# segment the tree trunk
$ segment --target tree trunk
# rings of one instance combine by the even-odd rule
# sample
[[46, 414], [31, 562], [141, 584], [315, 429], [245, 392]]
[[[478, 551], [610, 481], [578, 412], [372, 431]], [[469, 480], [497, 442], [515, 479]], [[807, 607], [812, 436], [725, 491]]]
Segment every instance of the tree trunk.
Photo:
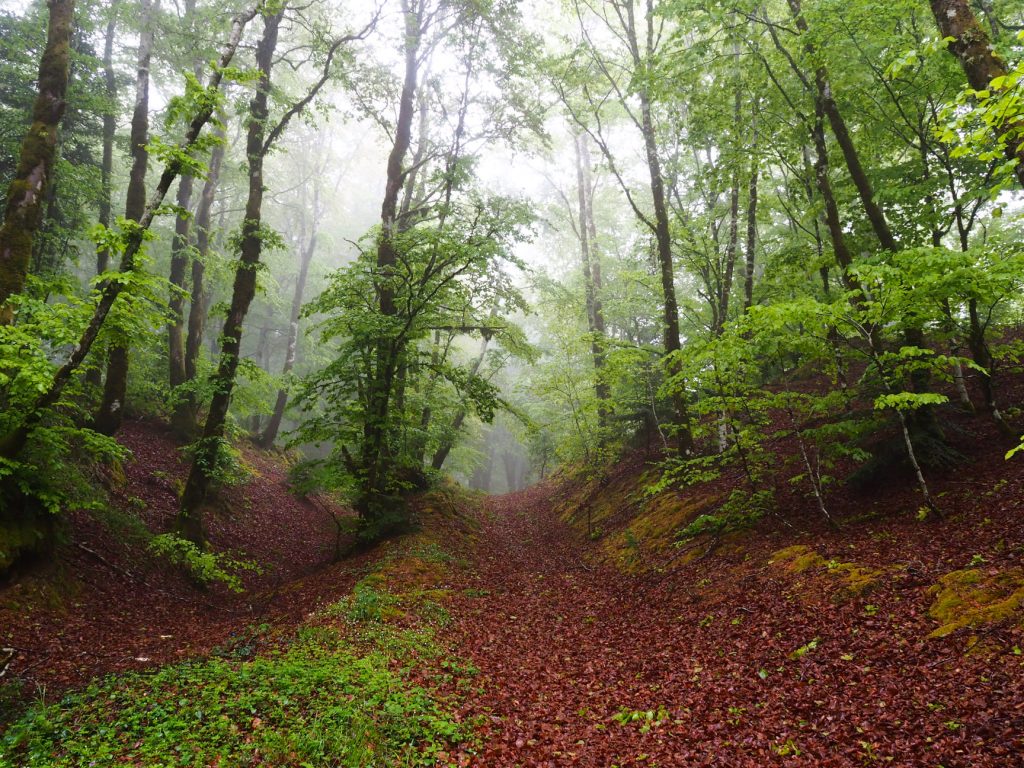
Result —
[[[993, 49], [984, 30], [977, 20], [967, 0], [931, 0], [930, 5], [942, 38], [953, 38], [948, 49], [959, 60], [971, 88], [978, 91], [987, 90], [993, 79], [1007, 74], [1006, 64]], [[1005, 154], [1008, 159], [1017, 161], [1014, 171], [1019, 182], [1024, 186], [1024, 145], [1016, 134], [1003, 136], [1005, 125], [995, 124], [996, 138], [1005, 142]]]
[[758, 137], [756, 120], [757, 116], [755, 111], [752, 129], [753, 139], [751, 173], [748, 184], [748, 202], [746, 214], [746, 231], [744, 285], [744, 312], [748, 311], [753, 304], [753, 297], [754, 275], [756, 260], [758, 185], [759, 166], [757, 152]]
[[[431, 465], [435, 471], [440, 471], [455, 442], [456, 437], [461, 429], [468, 412], [463, 406], [457, 413], [451, 425], [449, 435], [441, 444], [433, 455]], [[485, 358], [490, 336], [485, 334], [481, 343], [480, 351], [471, 368], [471, 376], [476, 376]]]
[[976, 298], [971, 298], [968, 303], [970, 326], [967, 340], [974, 362], [984, 370], [978, 373], [979, 383], [981, 387], [986, 409], [1004, 436], [1015, 436], [1005, 421], [997, 405], [994, 391], [992, 371], [994, 362], [985, 337], [985, 329], [981, 321]]
[[[815, 71], [816, 98], [820, 103], [823, 111], [829, 122], [870, 223], [883, 248], [892, 252], [898, 251], [898, 246], [883, 211], [876, 201], [871, 183], [865, 171], [845, 121], [834, 99], [827, 69], [820, 65]], [[809, 30], [801, 8], [801, 0], [788, 0], [797, 27], [804, 35]], [[814, 55], [815, 51], [813, 44], [807, 43], [805, 47], [809, 54]]]
[[[311, 230], [308, 242], [300, 257], [300, 263], [290, 315], [286, 353], [281, 376], [287, 376], [293, 369], [296, 359], [299, 330], [299, 321], [310, 264], [315, 253], [320, 219], [320, 186], [314, 183], [313, 216]], [[258, 443], [266, 449], [272, 446], [280, 428], [288, 398], [286, 389], [282, 387], [278, 390], [273, 412], [269, 422]]]
[[66, 106], [65, 98], [69, 75], [69, 53], [74, 11], [74, 0], [48, 0], [49, 14], [46, 45], [40, 61], [38, 80], [38, 91], [33, 107], [32, 122], [22, 142], [17, 169], [8, 189], [3, 223], [0, 227], [0, 325], [13, 322], [13, 310], [7, 302], [12, 296], [23, 291], [32, 254], [34, 240], [42, 222], [44, 196], [52, 176], [59, 128]]
[[[212, 151], [205, 182], [200, 196], [195, 218], [195, 253], [191, 266], [191, 286], [187, 336], [184, 357], [185, 381], [190, 382], [196, 378], [198, 361], [204, 333], [207, 313], [207, 298], [204, 279], [205, 273], [205, 263], [210, 251], [211, 213], [218, 185], [221, 167], [226, 150], [226, 134], [222, 126], [213, 131], [218, 140]], [[191, 436], [196, 430], [198, 414], [198, 404], [194, 395], [190, 391], [178, 400], [172, 419], [173, 428], [182, 436]]]
[[[381, 209], [381, 231], [378, 242], [376, 267], [383, 280], [377, 285], [377, 309], [383, 317], [392, 317], [396, 312], [393, 289], [387, 284], [387, 277], [396, 264], [397, 256], [393, 240], [396, 233], [398, 201], [405, 181], [404, 161], [410, 147], [419, 67], [418, 51], [422, 32], [420, 15], [411, 10], [409, 0], [402, 0], [405, 38], [405, 71], [393, 146], [388, 157], [385, 193]], [[400, 339], [382, 337], [377, 341], [375, 369], [367, 387], [366, 412], [363, 428], [363, 442], [360, 460], [363, 477], [361, 493], [356, 506], [365, 521], [372, 516], [372, 508], [387, 485], [384, 451], [392, 392], [397, 365], [402, 356]]]
[[214, 377], [215, 387], [202, 438], [198, 441], [187, 481], [182, 495], [177, 527], [180, 535], [202, 547], [205, 543], [202, 510], [218, 460], [238, 365], [244, 320], [255, 292], [258, 268], [262, 252], [262, 205], [264, 188], [263, 165], [267, 148], [264, 143], [267, 131], [268, 104], [273, 56], [283, 15], [282, 11], [264, 17], [264, 33], [257, 47], [256, 62], [260, 77], [250, 106], [246, 152], [249, 170], [249, 188], [242, 229], [239, 265], [235, 274], [231, 303], [224, 325], [218, 369]]
[[[137, 62], [136, 97], [131, 126], [130, 143], [132, 161], [126, 198], [125, 218], [138, 223], [146, 208], [146, 189], [145, 182], [148, 160], [149, 95], [150, 67], [154, 37], [154, 15], [159, 6], [159, 0], [141, 0], [140, 22], [141, 28]], [[125, 340], [116, 340], [109, 353], [107, 370], [102, 401], [93, 424], [94, 430], [112, 436], [121, 426], [126, 396], [129, 360], [129, 350]]]
[[610, 399], [610, 389], [604, 373], [605, 357], [604, 345], [605, 325], [602, 302], [598, 292], [601, 274], [596, 243], [596, 224], [593, 213], [591, 170], [591, 161], [585, 133], [580, 132], [576, 137], [576, 149], [579, 233], [588, 327], [591, 337], [591, 351], [595, 375], [595, 392], [598, 403], [599, 426], [606, 427], [608, 419], [608, 403]]
[[[111, 212], [113, 154], [117, 120], [117, 88], [113, 62], [113, 48], [115, 37], [118, 4], [114, 2], [109, 11], [110, 15], [105, 34], [103, 62], [106, 104], [103, 113], [101, 180], [101, 196], [99, 204], [99, 224], [105, 228], [109, 228], [111, 224]], [[97, 250], [97, 274], [101, 274], [107, 270], [109, 262], [109, 252], [103, 247]]]
[[[102, 135], [101, 188], [98, 215], [98, 223], [104, 228], [109, 228], [111, 224], [111, 212], [113, 153], [116, 130], [117, 110], [116, 97], [117, 93], [115, 75], [113, 67], [113, 47], [116, 29], [116, 17], [118, 4], [114, 2], [109, 9], [110, 14], [105, 33], [103, 60], [106, 104], [104, 108]], [[100, 275], [107, 270], [109, 263], [109, 251], [101, 246], [96, 252], [96, 275]], [[99, 388], [102, 384], [102, 372], [99, 366], [92, 366], [86, 372], [86, 380], [93, 386]]]
[[186, 381], [185, 360], [184, 316], [185, 278], [189, 260], [189, 234], [191, 222], [188, 213], [192, 198], [193, 180], [192, 176], [182, 176], [179, 180], [179, 184], [176, 204], [181, 210], [175, 221], [175, 231], [172, 243], [169, 276], [170, 293], [168, 303], [171, 319], [168, 328], [169, 383], [172, 389], [179, 386]]
[[730, 192], [729, 227], [725, 267], [718, 300], [717, 325], [713, 330], [716, 336], [720, 336], [724, 330], [724, 326], [728, 320], [729, 309], [735, 266], [738, 254], [739, 202], [739, 173], [733, 175], [733, 180]]
[[[185, 358], [185, 319], [183, 310], [186, 293], [186, 280], [190, 259], [190, 230], [192, 222], [189, 213], [193, 195], [194, 179], [190, 176], [181, 176], [176, 204], [180, 208], [175, 224], [175, 233], [172, 243], [169, 276], [170, 292], [168, 306], [171, 316], [168, 331], [169, 384], [172, 390], [188, 380]], [[195, 0], [184, 0], [184, 21], [191, 32], [195, 34]], [[203, 63], [201, 56], [193, 59], [193, 71], [197, 79], [202, 77]]]
[[[663, 309], [663, 335], [665, 352], [669, 359], [667, 371], [671, 377], [679, 373], [678, 353], [681, 349], [678, 308], [675, 290], [673, 260], [669, 219], [650, 103], [645, 91], [640, 96], [645, 153], [649, 174], [656, 228], [655, 233], [660, 274], [664, 300]], [[693, 449], [693, 439], [689, 422], [689, 412], [685, 393], [675, 389], [673, 397], [675, 440], [679, 451], [684, 455], [689, 455]]]

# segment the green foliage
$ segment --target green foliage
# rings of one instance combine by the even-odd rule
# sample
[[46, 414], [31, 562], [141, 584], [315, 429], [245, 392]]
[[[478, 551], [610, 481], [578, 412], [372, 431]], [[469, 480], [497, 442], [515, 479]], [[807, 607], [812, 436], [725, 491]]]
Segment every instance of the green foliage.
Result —
[[[258, 761], [284, 766], [334, 765], [355, 768], [390, 765], [433, 766], [440, 752], [467, 737], [467, 733], [430, 691], [412, 683], [390, 664], [392, 656], [382, 648], [360, 656], [333, 629], [306, 626], [289, 646], [243, 661], [220, 658], [163, 668], [154, 674], [113, 677], [54, 704], [39, 704], [6, 731], [0, 744], [0, 762], [30, 767], [62, 768], [124, 762], [182, 768], [214, 762], [238, 767]], [[407, 650], [411, 640], [394, 637], [390, 652]]]
[[691, 523], [677, 532], [676, 537], [684, 543], [701, 536], [708, 536], [716, 540], [725, 533], [749, 527], [774, 509], [774, 495], [770, 489], [749, 492], [737, 489], [732, 491], [726, 501], [713, 514], [702, 514]]
[[378, 578], [369, 577], [357, 583], [345, 609], [345, 615], [352, 622], [372, 622], [379, 623], [385, 620], [388, 610], [394, 606], [397, 601], [387, 590], [383, 589]]
[[[97, 465], [126, 459], [129, 452], [115, 441], [86, 427], [89, 413], [82, 406], [89, 388], [77, 380], [65, 390], [60, 400], [33, 431], [25, 449], [16, 458], [0, 458], [0, 480], [7, 492], [0, 493], [0, 514], [16, 513], [20, 508], [37, 508], [49, 515], [57, 515], [72, 506], [89, 507], [97, 505], [101, 499], [92, 469]], [[18, 323], [0, 327], [0, 435], [7, 435], [19, 427], [35, 399], [49, 388], [56, 365], [77, 338], [91, 311], [90, 303], [70, 296], [63, 302], [47, 302], [44, 297], [52, 290], [68, 290], [65, 281], [44, 281], [29, 277], [29, 292], [14, 299]]]
[[[526, 308], [506, 269], [519, 264], [512, 247], [528, 237], [529, 210], [516, 200], [472, 196], [464, 203], [452, 206], [442, 230], [426, 223], [394, 236], [398, 265], [384, 270], [376, 265], [376, 252], [369, 249], [348, 267], [332, 274], [328, 288], [306, 308], [306, 315], [320, 315], [318, 329], [322, 343], [335, 346], [335, 359], [302, 383], [297, 400], [305, 415], [295, 440], [332, 446], [330, 460], [313, 462], [306, 472], [307, 479], [348, 495], [360, 504], [367, 526], [367, 535], [376, 536], [402, 522], [404, 514], [399, 495], [424, 484], [431, 451], [459, 436], [453, 426], [470, 414], [489, 422], [504, 403], [484, 372], [492, 365], [502, 366], [509, 354], [529, 354], [521, 334], [509, 321], [495, 319], [497, 312]], [[482, 334], [485, 327], [489, 342], [509, 347], [473, 363], [457, 363], [449, 357], [454, 339], [464, 333]], [[364, 465], [368, 423], [383, 433], [388, 459], [379, 468], [377, 487], [369, 490], [365, 483], [371, 468]], [[384, 287], [394, 292], [395, 314], [383, 314], [373, 298]], [[389, 405], [383, 419], [374, 411], [381, 398]], [[400, 409], [395, 397], [401, 384], [406, 406]], [[394, 377], [387, 385], [381, 383], [382, 370]], [[379, 234], [373, 233], [364, 242], [373, 245]], [[423, 427], [423, 411], [434, 415]], [[441, 335], [447, 336], [448, 345], [439, 345]]]
[[[994, 78], [984, 90], [965, 88], [945, 106], [940, 116], [941, 122], [933, 128], [941, 141], [952, 146], [951, 157], [968, 157], [995, 163], [994, 184], [991, 191], [993, 197], [1000, 191], [1010, 188], [1014, 184], [1013, 171], [1018, 161], [1006, 159], [1006, 147], [1020, 142], [1024, 136], [1020, 122], [1024, 111], [1021, 91], [1024, 78], [1024, 62], [1019, 62], [1004, 75]], [[1024, 32], [1017, 34], [1018, 41], [1024, 40]]]
[[190, 577], [204, 586], [219, 582], [232, 592], [240, 593], [244, 590], [241, 579], [241, 574], [246, 571], [259, 572], [259, 565], [251, 561], [238, 559], [225, 553], [217, 553], [207, 549], [202, 549], [193, 543], [171, 533], [154, 535], [146, 547], [151, 553], [186, 571]]
[[[252, 473], [246, 464], [241, 452], [228, 438], [217, 437], [211, 438], [201, 437], [181, 450], [191, 461], [209, 461], [205, 458], [212, 455], [213, 461], [203, 465], [203, 469], [213, 488], [220, 488], [243, 484], [251, 478]], [[201, 450], [209, 441], [214, 444], [212, 451]]]

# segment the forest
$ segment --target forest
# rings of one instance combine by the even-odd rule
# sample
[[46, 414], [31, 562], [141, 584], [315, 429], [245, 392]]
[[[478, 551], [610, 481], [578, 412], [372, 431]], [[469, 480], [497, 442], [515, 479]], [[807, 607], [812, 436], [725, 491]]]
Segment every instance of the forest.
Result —
[[978, 768], [1024, 765], [1024, 3], [1009, 0], [0, 0], [0, 760], [0, 768], [59, 766], [461, 766], [726, 767], [879, 765]]

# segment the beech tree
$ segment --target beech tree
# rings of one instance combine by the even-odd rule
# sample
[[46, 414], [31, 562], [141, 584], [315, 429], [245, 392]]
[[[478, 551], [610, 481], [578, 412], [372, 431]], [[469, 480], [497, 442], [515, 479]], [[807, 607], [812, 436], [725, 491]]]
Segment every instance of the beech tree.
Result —
[[41, 226], [44, 209], [44, 193], [51, 180], [60, 123], [66, 107], [70, 46], [75, 5], [73, 0], [52, 0], [48, 3], [49, 13], [46, 43], [39, 65], [38, 91], [33, 108], [32, 121], [23, 141], [15, 174], [7, 191], [3, 223], [0, 227], [0, 323], [10, 323], [13, 319], [13, 308], [9, 303], [10, 298], [24, 290], [35, 236]]

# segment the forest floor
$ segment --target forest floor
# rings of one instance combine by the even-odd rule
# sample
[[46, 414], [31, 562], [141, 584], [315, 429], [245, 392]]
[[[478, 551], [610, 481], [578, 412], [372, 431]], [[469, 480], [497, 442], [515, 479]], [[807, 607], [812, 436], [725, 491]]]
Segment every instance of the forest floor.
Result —
[[[1018, 504], [990, 505], [989, 534], [969, 535], [982, 518], [969, 515], [938, 523], [879, 520], [831, 536], [801, 537], [802, 544], [773, 556], [771, 542], [755, 539], [670, 574], [627, 575], [594, 561], [594, 545], [555, 514], [551, 486], [492, 499], [475, 560], [454, 606], [456, 649], [482, 671], [483, 695], [466, 703], [465, 716], [482, 715], [482, 750], [466, 762], [480, 766], [853, 766], [876, 765], [978, 768], [1024, 764], [1024, 663], [1021, 628], [1012, 622], [980, 629], [982, 643], [966, 654], [969, 632], [929, 640], [938, 623], [927, 615], [933, 600], [931, 567], [913, 564], [940, 549], [953, 559], [986, 560], [986, 574], [1004, 563], [994, 552], [1014, 552], [1004, 562], [1019, 563], [1022, 543]], [[816, 549], [826, 554], [821, 561], [805, 556]]]
[[[94, 765], [96, 755], [135, 765], [395, 765], [647, 767], [892, 766], [999, 768], [1024, 764], [1024, 471], [978, 419], [964, 419], [959, 439], [969, 463], [932, 481], [946, 518], [920, 520], [915, 488], [899, 477], [832, 498], [841, 530], [825, 527], [807, 496], [779, 488], [780, 512], [750, 530], [724, 536], [715, 548], [677, 546], [675, 532], [719, 495], [714, 485], [642, 504], [647, 458], [637, 453], [597, 480], [557, 479], [522, 492], [484, 499], [444, 487], [422, 505], [423, 531], [334, 563], [335, 519], [346, 512], [324, 501], [292, 497], [281, 457], [245, 449], [251, 476], [210, 519], [213, 544], [265, 564], [240, 597], [219, 589], [202, 590], [113, 530], [125, 523], [77, 514], [57, 568], [31, 574], [0, 591], [0, 644], [16, 650], [4, 670], [43, 700], [0, 741], [0, 766]], [[135, 455], [111, 487], [119, 508], [154, 531], [167, 529], [184, 466], [169, 434], [156, 424], [130, 423], [122, 436]], [[407, 750], [411, 742], [428, 745], [417, 757]]]

